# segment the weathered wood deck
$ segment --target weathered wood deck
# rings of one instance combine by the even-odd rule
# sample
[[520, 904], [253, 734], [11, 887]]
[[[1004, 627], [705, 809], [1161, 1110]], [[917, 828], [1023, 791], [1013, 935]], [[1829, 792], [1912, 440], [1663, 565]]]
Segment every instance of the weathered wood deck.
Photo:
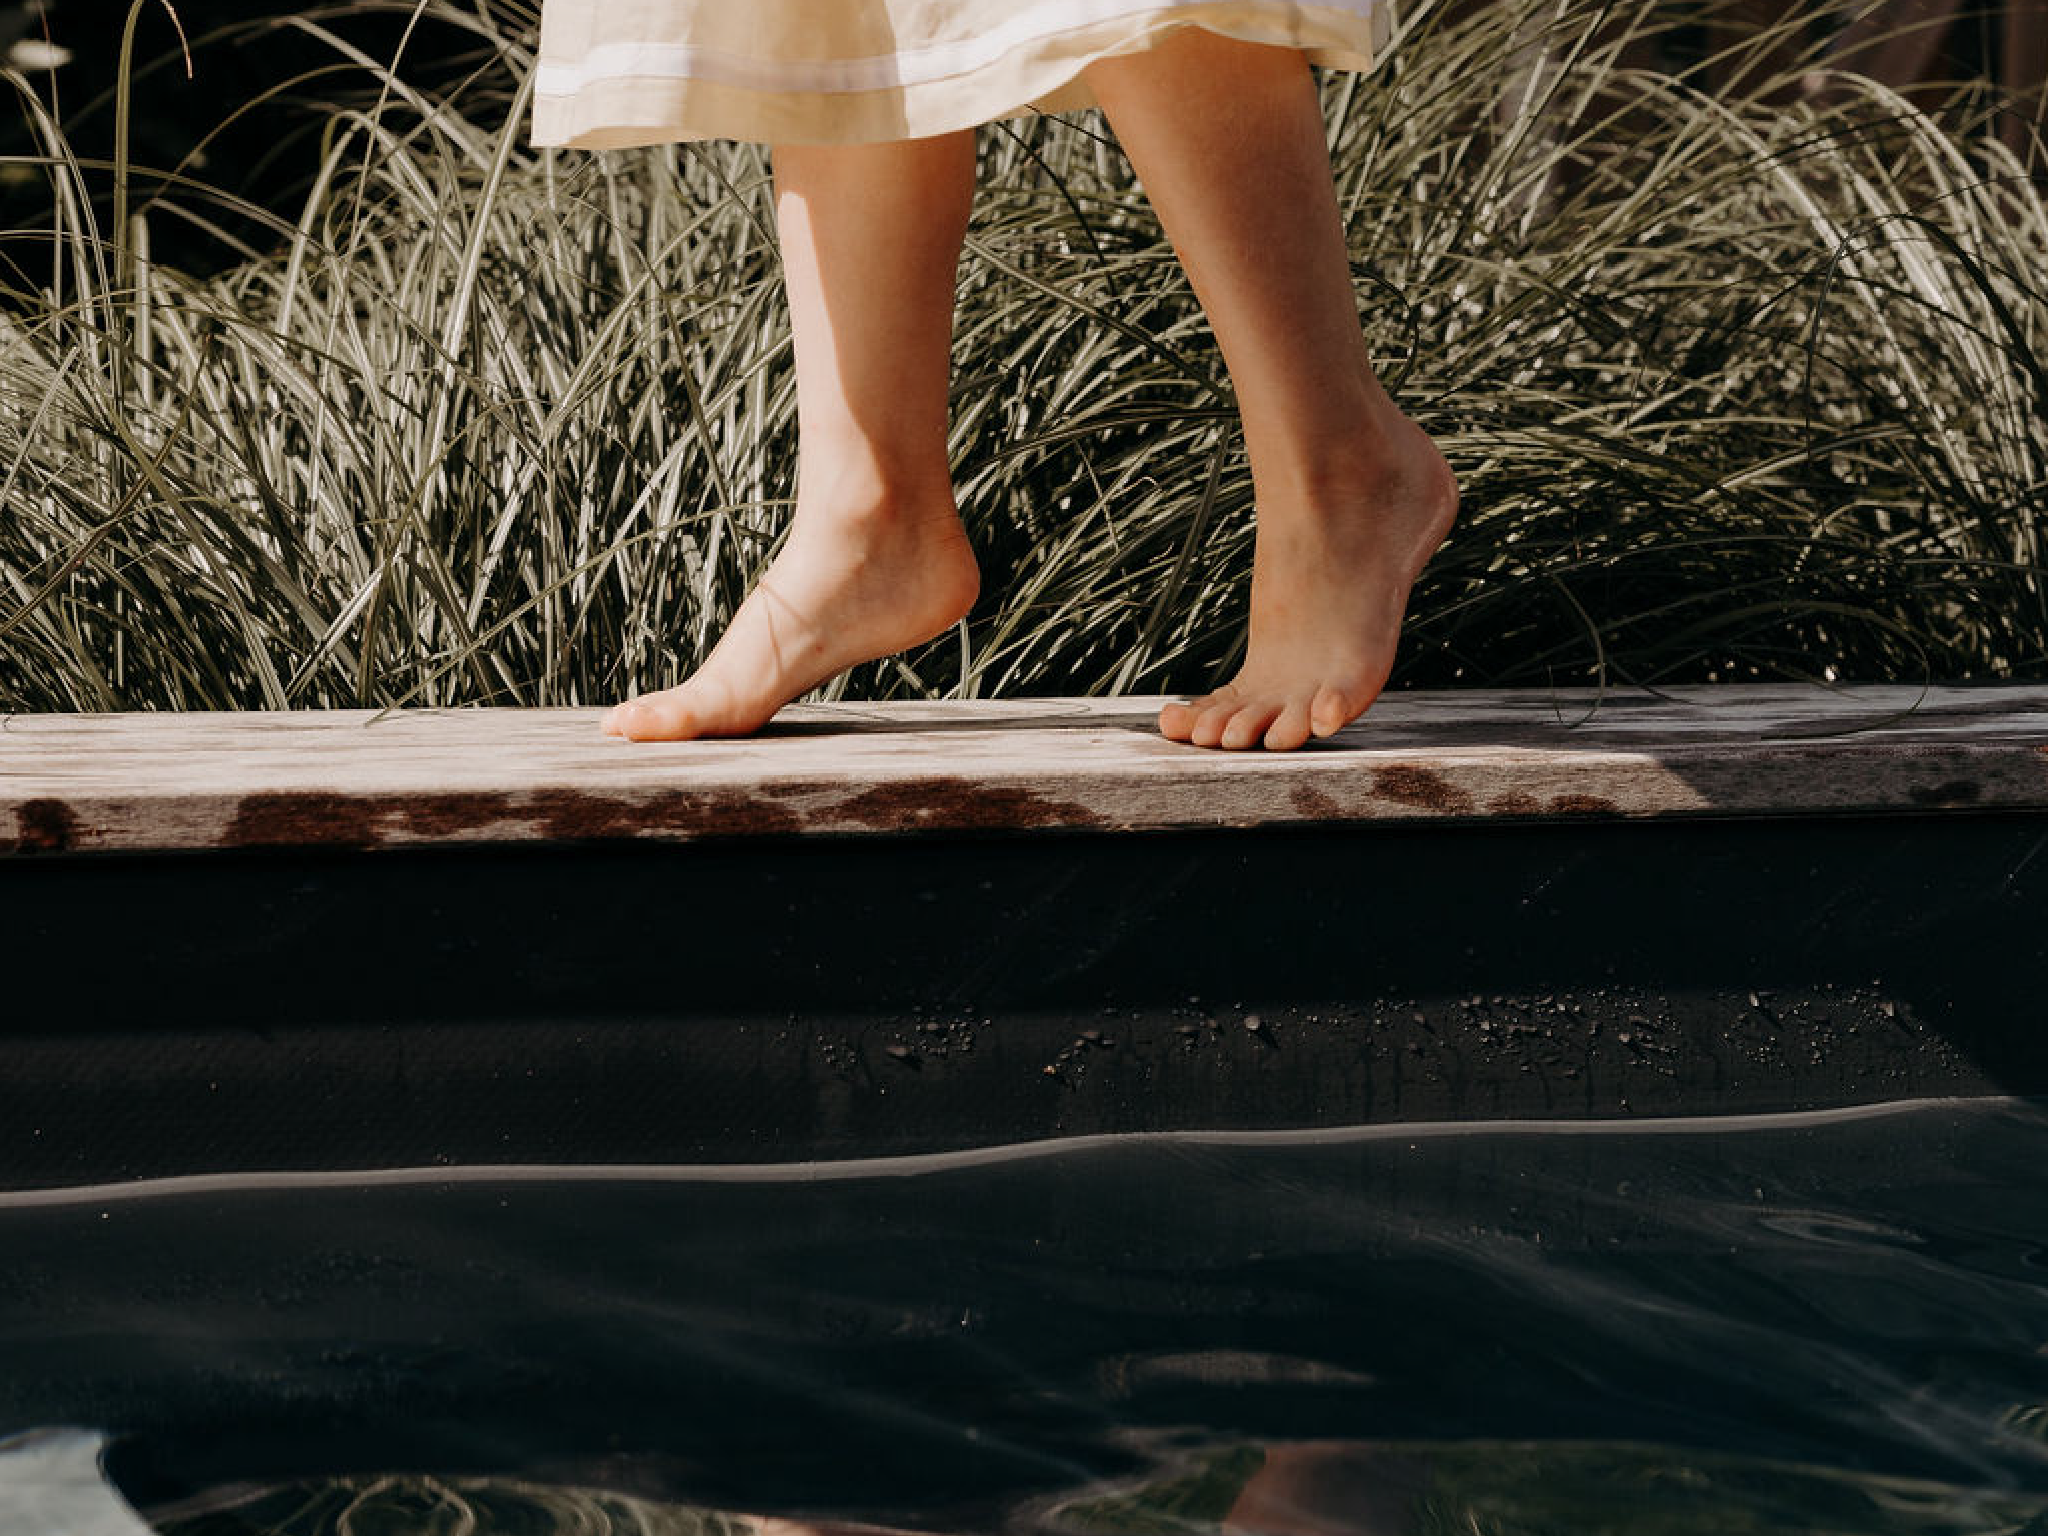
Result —
[[519, 710], [16, 717], [0, 721], [0, 854], [691, 839], [734, 836], [1080, 829], [1115, 832], [1446, 818], [1490, 820], [1760, 816], [2048, 808], [2048, 686], [1969, 689], [1757, 687], [1637, 692], [1470, 692], [1393, 695], [1337, 739], [1288, 756], [1212, 753], [1161, 740], [1153, 726], [1158, 700], [1058, 700], [796, 707], [754, 740], [636, 745], [601, 736], [593, 710]]

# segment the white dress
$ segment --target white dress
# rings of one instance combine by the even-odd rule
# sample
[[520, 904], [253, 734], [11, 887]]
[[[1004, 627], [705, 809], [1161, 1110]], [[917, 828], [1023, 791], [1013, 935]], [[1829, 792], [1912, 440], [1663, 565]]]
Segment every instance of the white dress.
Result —
[[1061, 111], [1091, 104], [1081, 73], [1096, 58], [1143, 49], [1178, 27], [1194, 24], [1236, 39], [1297, 48], [1328, 67], [1366, 70], [1386, 37], [1389, 0], [1211, 0], [1207, 3], [1165, 3], [1161, 0], [543, 0], [532, 142], [597, 149], [712, 137], [795, 143], [864, 143], [938, 135], [1028, 110]]

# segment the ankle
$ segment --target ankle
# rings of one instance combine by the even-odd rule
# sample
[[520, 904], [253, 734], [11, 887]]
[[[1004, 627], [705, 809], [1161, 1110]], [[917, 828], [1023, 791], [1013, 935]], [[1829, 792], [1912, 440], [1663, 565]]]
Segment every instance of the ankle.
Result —
[[1361, 478], [1376, 479], [1416, 457], [1420, 431], [1369, 373], [1354, 383], [1334, 385], [1313, 399], [1293, 399], [1279, 412], [1244, 409], [1245, 439], [1255, 478], [1262, 482], [1314, 492], [1356, 485]]
[[958, 520], [949, 470], [944, 464], [888, 462], [870, 452], [805, 458], [800, 466], [797, 517], [802, 522], [826, 521], [844, 529], [881, 535], [938, 521]]
[[1260, 505], [1285, 504], [1313, 507], [1344, 504], [1361, 498], [1397, 493], [1416, 474], [1419, 458], [1435, 450], [1413, 425], [1401, 421], [1393, 430], [1376, 423], [1347, 432], [1288, 444], [1286, 451], [1254, 457], [1252, 469]]

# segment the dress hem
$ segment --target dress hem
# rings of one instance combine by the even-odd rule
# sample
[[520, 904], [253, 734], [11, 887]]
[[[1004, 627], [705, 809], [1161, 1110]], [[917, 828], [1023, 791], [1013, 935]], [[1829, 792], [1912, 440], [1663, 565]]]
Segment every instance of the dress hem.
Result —
[[[1079, 110], [1095, 104], [1082, 73], [1097, 60], [1148, 48], [1182, 27], [1195, 26], [1243, 41], [1295, 48], [1323, 67], [1367, 72], [1383, 49], [1390, 22], [1385, 4], [1354, 8], [1291, 5], [1278, 7], [1237, 2], [1158, 7], [1060, 34], [1049, 47], [1043, 39], [961, 72], [879, 89], [780, 90], [709, 77], [715, 72], [589, 74], [582, 66], [542, 56], [530, 136], [533, 147], [602, 150], [717, 139], [772, 143], [859, 144], [926, 138], [1030, 113]], [[798, 72], [815, 78], [821, 66], [806, 62]], [[575, 82], [568, 90], [548, 89], [552, 79]], [[612, 50], [631, 70], [632, 50]]]

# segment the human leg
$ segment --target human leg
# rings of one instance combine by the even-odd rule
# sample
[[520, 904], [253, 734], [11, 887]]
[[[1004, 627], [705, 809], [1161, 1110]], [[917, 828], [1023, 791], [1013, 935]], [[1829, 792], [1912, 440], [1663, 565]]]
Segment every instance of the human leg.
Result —
[[1388, 677], [1409, 590], [1455, 518], [1456, 490], [1449, 468], [1427, 436], [1397, 409], [1373, 372], [1360, 325], [1317, 95], [1305, 58], [1294, 50], [1241, 43], [1190, 27], [1143, 53], [1107, 58], [1090, 67], [1089, 81], [1159, 214], [1213, 327], [1238, 395], [1258, 511], [1246, 660], [1233, 681], [1188, 705], [1169, 705], [1160, 718], [1166, 736], [1204, 746], [1291, 748], [1336, 731], [1370, 707]]
[[606, 731], [640, 740], [740, 735], [757, 730], [785, 703], [850, 666], [930, 639], [962, 618], [977, 595], [978, 573], [955, 507], [946, 452], [946, 408], [956, 268], [972, 195], [973, 135], [962, 133], [879, 145], [780, 147], [775, 152], [779, 222], [796, 355], [799, 429], [797, 509], [786, 544], [702, 667], [682, 685], [618, 705], [605, 720]]

